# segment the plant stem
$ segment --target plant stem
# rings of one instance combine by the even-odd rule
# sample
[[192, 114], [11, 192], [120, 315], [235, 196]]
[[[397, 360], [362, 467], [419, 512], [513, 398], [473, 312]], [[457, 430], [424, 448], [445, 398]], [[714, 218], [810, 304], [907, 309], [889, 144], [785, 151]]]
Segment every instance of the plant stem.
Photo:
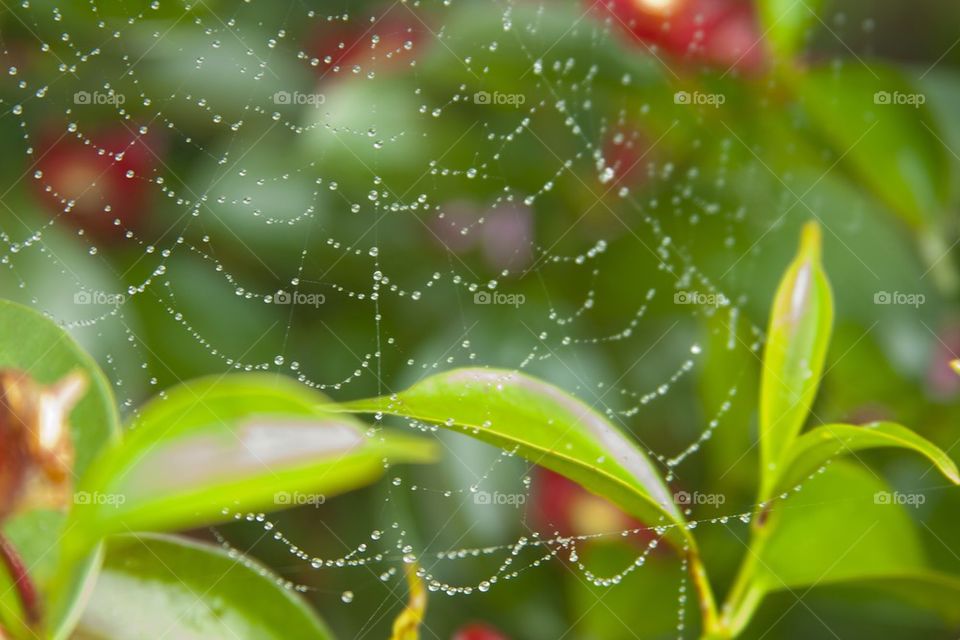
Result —
[[757, 585], [757, 570], [761, 561], [760, 557], [771, 530], [768, 520], [752, 529], [748, 550], [741, 563], [736, 577], [722, 607], [720, 624], [727, 638], [736, 638], [747, 625], [765, 595], [765, 591]]
[[700, 606], [704, 637], [723, 637], [717, 635], [720, 630], [720, 619], [717, 612], [715, 600], [704, 565], [700, 559], [699, 552], [695, 546], [690, 546], [688, 553], [688, 569], [697, 592]]
[[0, 532], [0, 556], [14, 584], [15, 589], [18, 595], [27, 624], [32, 627], [37, 625], [41, 620], [38, 593], [25, 564], [14, 546]]
[[735, 581], [723, 606], [722, 617], [722, 624], [731, 637], [735, 637], [746, 625], [759, 603], [758, 593], [753, 586], [755, 576], [756, 562], [752, 549], [742, 562]]

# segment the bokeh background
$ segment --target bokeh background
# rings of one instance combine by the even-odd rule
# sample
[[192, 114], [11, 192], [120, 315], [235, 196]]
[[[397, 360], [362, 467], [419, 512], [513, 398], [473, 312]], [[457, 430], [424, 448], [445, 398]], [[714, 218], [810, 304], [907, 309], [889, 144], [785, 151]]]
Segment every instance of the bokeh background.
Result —
[[[669, 458], [694, 441], [720, 413], [710, 440], [678, 469], [675, 487], [723, 494], [725, 504], [694, 506], [696, 519], [751, 511], [756, 487], [756, 384], [770, 298], [807, 219], [823, 226], [825, 263], [837, 298], [836, 326], [814, 421], [896, 419], [950, 451], [960, 437], [960, 380], [946, 366], [960, 348], [956, 170], [960, 156], [960, 6], [946, 2], [828, 0], [814, 10], [795, 51], [780, 53], [754, 3], [725, 0], [494, 1], [90, 1], [8, 0], [0, 5], [0, 294], [40, 309], [69, 327], [106, 370], [128, 417], [146, 399], [185, 379], [235, 370], [277, 370], [344, 400], [399, 390], [430, 373], [467, 365], [523, 368], [607, 409], [653, 451]], [[577, 535], [629, 528], [631, 523], [601, 500], [485, 445], [442, 433], [448, 453], [438, 465], [393, 471], [375, 488], [270, 516], [278, 530], [312, 556], [336, 558], [396, 523], [425, 558], [440, 551], [506, 545], [537, 532]], [[675, 638], [680, 564], [668, 553], [655, 552], [647, 565], [613, 588], [594, 588], [566, 557], [524, 570], [515, 580], [469, 596], [431, 595], [428, 637], [448, 638], [469, 621], [487, 622], [509, 638]], [[313, 569], [255, 523], [239, 522], [216, 533], [301, 586], [341, 637], [385, 637], [403, 594], [396, 552], [377, 568]], [[763, 606], [747, 637], [938, 638], [955, 637], [956, 628], [926, 609], [862, 588], [829, 587], [773, 597]], [[900, 491], [925, 495], [924, 504], [908, 510], [933, 566], [960, 573], [959, 498], [919, 458], [871, 452], [862, 459]], [[708, 565], [722, 594], [743, 552], [746, 526], [700, 526]], [[639, 553], [644, 541], [605, 536], [587, 544], [580, 560], [597, 574], [617, 573]], [[454, 584], [477, 584], [497, 568], [497, 556], [438, 561], [432, 571]], [[523, 505], [478, 505], [469, 487], [523, 496]]]

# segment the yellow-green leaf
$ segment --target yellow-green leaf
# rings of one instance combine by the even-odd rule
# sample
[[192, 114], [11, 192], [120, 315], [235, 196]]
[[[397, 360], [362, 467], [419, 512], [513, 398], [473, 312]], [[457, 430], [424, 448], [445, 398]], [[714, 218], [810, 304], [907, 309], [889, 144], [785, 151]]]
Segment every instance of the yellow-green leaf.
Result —
[[396, 395], [344, 403], [341, 408], [356, 412], [381, 412], [439, 425], [519, 454], [529, 460], [563, 475], [602, 496], [649, 524], [670, 527], [668, 535], [676, 539], [686, 534], [684, 519], [659, 473], [635, 441], [586, 404], [555, 386], [514, 371], [491, 369], [459, 369], [430, 377]]
[[832, 294], [821, 260], [821, 238], [819, 226], [811, 222], [804, 227], [798, 252], [780, 282], [770, 315], [761, 382], [760, 417], [762, 476], [776, 475], [785, 454], [806, 420], [820, 382], [833, 321], [833, 301]]
[[420, 640], [419, 629], [424, 620], [427, 604], [427, 590], [419, 573], [420, 569], [416, 564], [408, 564], [404, 566], [408, 588], [408, 604], [393, 622], [391, 640]]
[[776, 483], [774, 491], [787, 489], [800, 482], [826, 462], [834, 457], [864, 449], [897, 447], [915, 451], [926, 457], [954, 484], [960, 484], [960, 476], [956, 465], [945, 452], [935, 445], [902, 425], [886, 422], [876, 422], [861, 426], [842, 424], [822, 425], [802, 435], [794, 441], [783, 465], [783, 474]]
[[224, 520], [223, 509], [250, 510], [277, 510], [296, 504], [295, 493], [332, 495], [364, 485], [382, 474], [384, 458], [403, 463], [432, 461], [435, 449], [432, 442], [404, 434], [383, 433], [371, 438], [365, 437], [361, 422], [323, 409], [327, 397], [293, 381], [278, 376], [242, 374], [207, 378], [180, 385], [147, 405], [129, 430], [126, 438], [98, 461], [81, 488], [75, 515], [87, 537], [130, 531], [165, 531]]

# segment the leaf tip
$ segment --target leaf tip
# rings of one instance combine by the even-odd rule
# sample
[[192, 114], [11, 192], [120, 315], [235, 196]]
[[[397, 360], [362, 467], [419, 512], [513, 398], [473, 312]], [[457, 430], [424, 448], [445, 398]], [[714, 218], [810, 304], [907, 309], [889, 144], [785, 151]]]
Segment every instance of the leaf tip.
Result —
[[949, 460], [949, 464], [944, 468], [944, 473], [952, 483], [956, 485], [960, 485], [960, 471], [958, 471], [956, 464], [951, 460]]
[[819, 224], [814, 221], [809, 221], [804, 225], [801, 235], [799, 251], [799, 257], [805, 258], [814, 261], [820, 261], [822, 250], [822, 233]]
[[955, 359], [950, 361], [950, 366], [953, 370], [953, 371], [959, 375], [960, 375], [960, 359]]
[[423, 622], [427, 605], [427, 592], [420, 574], [420, 568], [415, 564], [404, 566], [409, 591], [408, 604], [393, 622], [391, 640], [416, 640], [420, 638], [419, 629]]

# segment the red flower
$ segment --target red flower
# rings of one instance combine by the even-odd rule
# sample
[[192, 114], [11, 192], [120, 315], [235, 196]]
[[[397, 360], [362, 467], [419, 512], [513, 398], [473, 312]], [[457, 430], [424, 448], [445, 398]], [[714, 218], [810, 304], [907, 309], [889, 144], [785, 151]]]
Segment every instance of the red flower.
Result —
[[610, 17], [612, 23], [620, 27], [636, 40], [659, 49], [675, 57], [696, 59], [723, 68], [732, 68], [748, 71], [757, 71], [766, 63], [767, 51], [753, 4], [747, 0], [599, 0], [600, 14]]
[[483, 623], [471, 623], [457, 630], [450, 640], [508, 640], [507, 637], [494, 628]]
[[642, 524], [603, 498], [589, 492], [576, 483], [556, 473], [539, 467], [535, 475], [533, 504], [534, 516], [544, 532], [550, 534], [556, 531], [563, 536], [579, 536], [608, 533], [644, 527]]
[[115, 238], [128, 229], [137, 229], [147, 217], [152, 174], [158, 164], [156, 140], [123, 127], [93, 134], [88, 138], [72, 133], [45, 136], [38, 146], [37, 162], [34, 168], [34, 182], [44, 202], [58, 221], [65, 221], [102, 239]]

